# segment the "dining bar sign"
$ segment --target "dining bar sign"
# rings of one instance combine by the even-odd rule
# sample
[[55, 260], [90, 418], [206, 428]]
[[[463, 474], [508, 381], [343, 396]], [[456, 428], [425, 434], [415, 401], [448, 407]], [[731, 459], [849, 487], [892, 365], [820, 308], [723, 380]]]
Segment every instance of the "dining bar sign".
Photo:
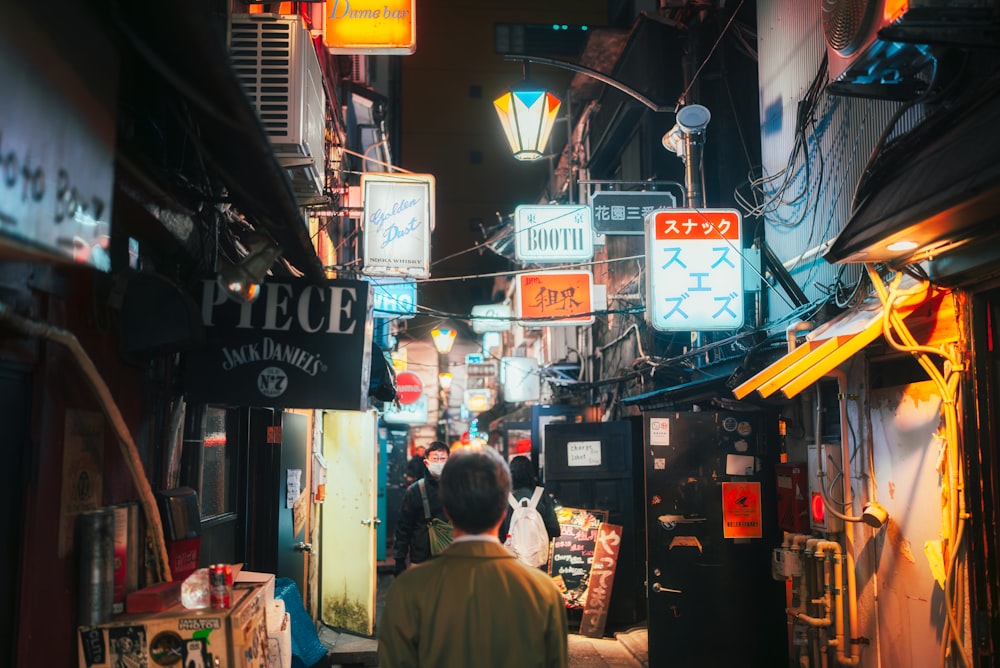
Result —
[[332, 280], [318, 283], [304, 279], [267, 279], [258, 300], [245, 304], [232, 300], [215, 279], [204, 279], [200, 300], [201, 314], [206, 333], [207, 347], [185, 354], [183, 382], [186, 401], [198, 403], [222, 403], [242, 406], [315, 409], [366, 410], [371, 362], [372, 320], [370, 284], [364, 281]]
[[364, 173], [361, 178], [363, 204], [364, 274], [374, 276], [390, 276], [414, 278], [429, 278], [430, 238], [434, 225], [435, 178], [428, 174], [400, 174]]

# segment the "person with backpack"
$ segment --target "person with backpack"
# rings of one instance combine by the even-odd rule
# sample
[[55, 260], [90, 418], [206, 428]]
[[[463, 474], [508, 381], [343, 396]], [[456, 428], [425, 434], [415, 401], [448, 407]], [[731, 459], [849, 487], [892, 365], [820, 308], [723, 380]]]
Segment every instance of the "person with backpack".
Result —
[[450, 449], [444, 442], [434, 441], [427, 447], [424, 463], [428, 473], [408, 487], [403, 497], [393, 540], [394, 575], [399, 575], [410, 565], [421, 563], [438, 554], [451, 541], [452, 528], [444, 512], [439, 495], [439, 481], [445, 462], [449, 459]]
[[550, 540], [558, 537], [561, 531], [552, 499], [537, 482], [532, 462], [528, 457], [520, 455], [513, 458], [509, 464], [513, 488], [509, 497], [506, 517], [500, 527], [498, 537], [525, 564], [539, 568], [545, 568], [548, 562]]

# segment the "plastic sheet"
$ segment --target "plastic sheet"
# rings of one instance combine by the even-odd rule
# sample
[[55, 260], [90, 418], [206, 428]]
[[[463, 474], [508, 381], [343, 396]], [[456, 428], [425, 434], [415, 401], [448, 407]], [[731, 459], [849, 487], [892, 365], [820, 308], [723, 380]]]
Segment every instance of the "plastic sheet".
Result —
[[275, 578], [275, 598], [283, 601], [291, 620], [291, 632], [292, 664], [293, 668], [307, 668], [313, 666], [326, 656], [328, 650], [320, 641], [313, 621], [305, 609], [301, 596], [294, 581], [289, 578]]

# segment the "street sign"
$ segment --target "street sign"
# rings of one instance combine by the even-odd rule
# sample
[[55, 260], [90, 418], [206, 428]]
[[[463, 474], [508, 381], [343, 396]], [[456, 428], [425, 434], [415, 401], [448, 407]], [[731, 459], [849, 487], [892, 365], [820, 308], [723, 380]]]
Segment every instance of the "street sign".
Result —
[[588, 206], [576, 205], [520, 205], [515, 210], [515, 254], [519, 262], [550, 263], [583, 262], [592, 260], [594, 252], [591, 210]]
[[744, 321], [743, 272], [741, 250], [741, 218], [738, 211], [717, 209], [658, 210], [650, 214], [647, 229], [646, 258], [649, 275], [646, 317], [655, 329], [662, 331], [694, 331], [731, 330], [741, 327]]
[[598, 191], [591, 195], [590, 202], [593, 218], [593, 227], [595, 232], [610, 235], [640, 235], [644, 233], [644, 222], [647, 215], [657, 209], [675, 208], [678, 200], [673, 193], [658, 191], [654, 192], [643, 191], [610, 192]]
[[423, 394], [424, 387], [422, 380], [416, 373], [405, 371], [398, 374], [396, 378], [397, 394], [398, 401], [402, 405], [406, 405], [416, 403]]

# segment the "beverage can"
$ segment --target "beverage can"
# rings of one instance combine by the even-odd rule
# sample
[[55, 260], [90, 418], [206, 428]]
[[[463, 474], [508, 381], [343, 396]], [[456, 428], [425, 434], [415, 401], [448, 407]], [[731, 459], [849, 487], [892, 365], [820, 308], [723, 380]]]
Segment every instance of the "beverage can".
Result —
[[209, 566], [209, 581], [210, 605], [212, 609], [227, 609], [231, 606], [233, 578], [232, 577], [232, 567], [228, 564], [213, 564]]

